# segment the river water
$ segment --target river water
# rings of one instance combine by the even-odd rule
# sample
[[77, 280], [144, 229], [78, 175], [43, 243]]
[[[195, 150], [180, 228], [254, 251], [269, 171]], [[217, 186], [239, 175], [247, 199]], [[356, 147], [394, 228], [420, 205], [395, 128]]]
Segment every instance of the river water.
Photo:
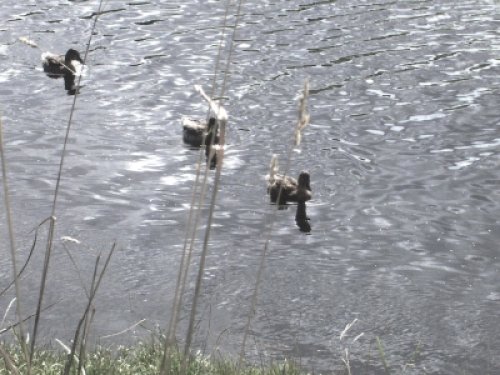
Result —
[[[247, 351], [248, 358], [257, 362], [290, 357], [300, 360], [306, 370], [326, 373], [343, 368], [341, 358], [347, 347], [353, 374], [385, 374], [376, 344], [379, 338], [392, 373], [421, 374], [500, 374], [500, 260], [499, 256], [500, 172], [500, 39], [498, 33], [499, 1], [264, 0], [243, 3], [225, 88], [225, 105], [229, 113], [226, 153], [210, 241], [199, 312], [198, 342], [225, 355], [238, 354], [258, 267], [274, 206], [269, 205], [265, 180], [272, 153], [278, 154], [284, 165], [297, 115], [297, 99], [305, 79], [309, 78], [311, 124], [304, 131], [300, 152], [292, 152], [291, 175], [308, 169], [314, 198], [307, 205], [311, 233], [301, 233], [295, 222], [295, 206], [277, 212]], [[99, 17], [87, 60], [88, 67], [76, 105], [58, 201], [56, 238], [45, 304], [56, 303], [42, 317], [43, 338], [69, 340], [86, 301], [82, 283], [88, 286], [97, 252], [119, 244], [97, 298], [93, 338], [104, 345], [143, 338], [149, 329], [166, 328], [184, 237], [198, 152], [183, 145], [180, 118], [185, 115], [204, 117], [207, 108], [192, 88], [199, 83], [209, 92], [215, 72], [221, 90], [237, 6], [230, 3], [226, 30], [223, 26], [226, 2], [211, 0], [114, 0], [105, 2], [105, 13]], [[0, 2], [0, 107], [19, 261], [27, 258], [37, 225], [50, 215], [61, 150], [73, 97], [66, 94], [62, 80], [48, 78], [41, 69], [41, 51], [63, 53], [71, 47], [84, 52], [98, 5], [96, 1], [27, 0]], [[42, 226], [33, 256], [22, 278], [23, 303], [26, 316], [35, 309], [47, 229]], [[12, 279], [5, 218], [1, 215], [0, 282], [2, 289]], [[214, 69], [222, 31], [226, 33], [221, 67]], [[12, 292], [0, 296], [0, 314], [5, 314]], [[144, 319], [143, 325], [125, 334], [106, 338]], [[196, 251], [198, 255], [208, 210], [205, 206]], [[24, 35], [39, 45], [37, 50], [18, 41]], [[341, 340], [339, 335], [352, 320], [358, 320]], [[11, 310], [6, 320], [15, 320]]]

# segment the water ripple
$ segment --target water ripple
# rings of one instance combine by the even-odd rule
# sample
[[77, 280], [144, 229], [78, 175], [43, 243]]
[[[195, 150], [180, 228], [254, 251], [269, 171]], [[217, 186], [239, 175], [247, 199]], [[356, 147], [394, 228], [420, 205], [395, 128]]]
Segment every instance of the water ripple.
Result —
[[[228, 77], [222, 65], [215, 69], [224, 12], [221, 1], [175, 1], [159, 5], [158, 0], [132, 1], [109, 5], [100, 16], [88, 58], [89, 71], [77, 103], [61, 184], [58, 224], [62, 236], [78, 238], [86, 247], [73, 252], [82, 269], [92, 269], [96, 250], [107, 247], [112, 238], [119, 238], [120, 249], [98, 306], [105, 318], [96, 321], [96, 331], [119, 330], [144, 317], [163, 325], [165, 307], [170, 301], [186, 226], [199, 151], [183, 146], [180, 119], [183, 115], [205, 116], [205, 104], [193, 90], [193, 84], [225, 86], [225, 103], [230, 114], [226, 151], [210, 243], [202, 306], [215, 306], [208, 337], [228, 331], [222, 348], [230, 352], [239, 345], [255, 275], [271, 215], [276, 217], [252, 333], [264, 352], [275, 359], [292, 352], [318, 371], [332, 371], [332, 360], [343, 348], [337, 334], [356, 316], [362, 338], [351, 346], [354, 373], [385, 373], [380, 363], [366, 356], [379, 336], [394, 367], [405, 364], [420, 343], [422, 350], [413, 370], [439, 374], [495, 372], [500, 366], [494, 349], [498, 347], [499, 194], [498, 65], [497, 3], [490, 1], [286, 1], [265, 1], [243, 6]], [[83, 50], [96, 5], [87, 1], [35, 3], [21, 2], [0, 3], [0, 59], [5, 68], [0, 73], [0, 101], [15, 221], [20, 233], [27, 233], [50, 213], [64, 131], [72, 99], [65, 95], [61, 81], [45, 77], [40, 66], [40, 52], [16, 41], [27, 34], [43, 49], [61, 53], [71, 47]], [[295, 223], [296, 205], [275, 212], [266, 195], [266, 176], [271, 155], [277, 152], [283, 165], [296, 121], [297, 96], [306, 76], [310, 81], [311, 125], [305, 129], [300, 153], [292, 153], [290, 174], [296, 176], [302, 169], [310, 170], [313, 198], [307, 205], [311, 235], [301, 233]], [[74, 301], [80, 288], [66, 257], [56, 251], [52, 279], [67, 286], [69, 305], [59, 306], [47, 320], [58, 337], [71, 337], [65, 329], [80, 314]], [[29, 277], [23, 287], [29, 297], [36, 288]], [[230, 4], [229, 26], [235, 23], [234, 4]], [[32, 267], [35, 273], [43, 260], [39, 256]], [[214, 171], [208, 171], [209, 195]], [[223, 62], [230, 44], [223, 42]], [[208, 213], [208, 203], [202, 204], [202, 215]], [[60, 287], [48, 297], [60, 297]], [[2, 269], [9, 266], [0, 256]], [[340, 361], [333, 369], [344, 370]]]

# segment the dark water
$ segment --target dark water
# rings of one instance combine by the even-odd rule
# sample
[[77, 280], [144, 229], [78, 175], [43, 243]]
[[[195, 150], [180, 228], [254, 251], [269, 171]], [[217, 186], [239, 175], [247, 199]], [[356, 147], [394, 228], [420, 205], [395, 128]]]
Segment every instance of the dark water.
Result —
[[[226, 93], [226, 106], [230, 115], [227, 150], [204, 281], [198, 340], [227, 353], [238, 352], [271, 207], [265, 194], [265, 178], [272, 153], [279, 154], [283, 163], [296, 117], [297, 97], [305, 78], [309, 77], [311, 124], [305, 131], [300, 153], [293, 153], [292, 175], [308, 168], [314, 195], [307, 207], [312, 232], [307, 236], [295, 226], [295, 208], [279, 211], [247, 353], [256, 360], [293, 356], [314, 372], [343, 368], [340, 358], [345, 347], [349, 349], [353, 373], [383, 373], [375, 340], [379, 336], [394, 374], [495, 374], [500, 372], [500, 278], [499, 274], [500, 152], [500, 39], [498, 33], [498, 1], [346, 1], [265, 1], [243, 3]], [[78, 101], [63, 176], [57, 215], [57, 235], [46, 303], [59, 302], [47, 311], [42, 322], [45, 337], [68, 339], [86, 302], [79, 277], [66, 252], [71, 253], [88, 285], [96, 253], [116, 241], [120, 245], [96, 302], [95, 338], [116, 333], [143, 319], [147, 328], [166, 326], [186, 224], [197, 153], [181, 144], [180, 118], [184, 115], [205, 116], [206, 107], [192, 89], [195, 83], [210, 89], [226, 3], [221, 1], [130, 1], [108, 1], [98, 22], [88, 58], [88, 69]], [[62, 80], [49, 79], [41, 71], [40, 52], [17, 41], [27, 35], [45, 51], [63, 53], [71, 47], [84, 51], [97, 5], [96, 1], [25, 1], [2, 1], [0, 7], [0, 108], [4, 130], [14, 219], [20, 258], [26, 258], [35, 226], [50, 214], [62, 143], [73, 97], [66, 95]], [[22, 281], [26, 314], [33, 311], [47, 230], [43, 227], [37, 249]], [[4, 214], [1, 225], [0, 287], [11, 279]], [[104, 344], [130, 339], [130, 334], [99, 340]], [[0, 298], [0, 314], [5, 311], [12, 295]], [[357, 317], [357, 322], [341, 341], [340, 332]], [[234, 24], [236, 5], [230, 6], [228, 24]], [[64, 236], [76, 237], [82, 244], [59, 240]], [[137, 327], [132, 336], [143, 337], [146, 331]]]

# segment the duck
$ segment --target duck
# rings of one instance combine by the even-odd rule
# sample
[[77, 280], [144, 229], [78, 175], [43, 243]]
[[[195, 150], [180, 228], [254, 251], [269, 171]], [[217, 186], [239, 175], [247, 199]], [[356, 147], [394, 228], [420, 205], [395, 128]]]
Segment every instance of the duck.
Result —
[[207, 146], [213, 144], [219, 144], [219, 137], [217, 134], [218, 126], [217, 121], [215, 117], [210, 117], [207, 123], [203, 121], [198, 120], [185, 117], [182, 119], [183, 133], [183, 141], [188, 144], [194, 147], [199, 147], [203, 144]]
[[55, 78], [63, 76], [67, 74], [78, 75], [80, 72], [83, 61], [80, 56], [79, 52], [73, 49], [69, 49], [64, 56], [62, 55], [56, 55], [49, 52], [44, 52], [41, 57], [42, 59], [42, 64], [44, 72], [50, 77]]
[[[295, 202], [304, 203], [312, 198], [312, 195], [310, 185], [310, 174], [306, 171], [302, 171], [299, 175], [297, 180], [292, 177], [275, 174], [272, 174], [268, 181], [268, 192], [270, 195], [270, 199], [272, 203], [278, 203], [282, 206], [288, 202]], [[279, 202], [277, 201], [279, 196]]]

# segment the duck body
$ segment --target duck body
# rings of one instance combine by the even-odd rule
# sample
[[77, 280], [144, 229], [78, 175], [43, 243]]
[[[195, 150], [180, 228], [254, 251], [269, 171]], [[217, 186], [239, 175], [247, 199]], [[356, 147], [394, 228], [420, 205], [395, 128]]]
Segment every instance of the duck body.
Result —
[[79, 52], [73, 49], [69, 49], [64, 56], [62, 55], [57, 55], [47, 52], [43, 53], [41, 57], [42, 59], [42, 64], [44, 72], [50, 77], [57, 78], [68, 74], [75, 75], [79, 74], [83, 62], [80, 56]]
[[198, 120], [185, 117], [182, 119], [183, 133], [183, 141], [188, 144], [194, 147], [199, 147], [203, 145], [208, 145], [212, 144], [212, 137], [213, 139], [213, 144], [219, 144], [219, 138], [217, 134], [217, 123], [215, 118], [210, 118], [208, 123]]
[[298, 181], [290, 176], [273, 175], [269, 182], [268, 188], [268, 192], [270, 195], [271, 202], [283, 205], [289, 202], [305, 202], [311, 199], [312, 195], [310, 185], [310, 178], [309, 173], [302, 171], [299, 176]]

